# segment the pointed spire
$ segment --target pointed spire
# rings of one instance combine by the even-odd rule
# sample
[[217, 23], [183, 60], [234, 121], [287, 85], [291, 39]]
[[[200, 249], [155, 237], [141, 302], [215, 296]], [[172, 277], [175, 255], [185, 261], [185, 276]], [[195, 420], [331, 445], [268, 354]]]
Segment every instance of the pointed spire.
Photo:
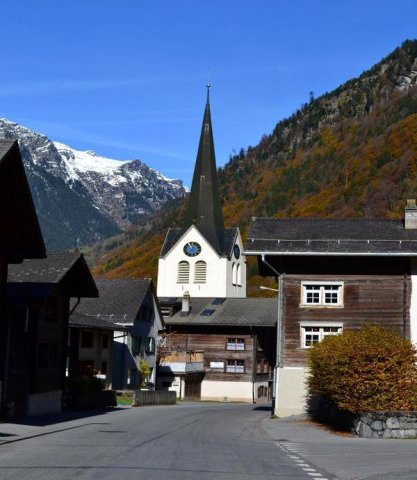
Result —
[[217, 175], [211, 119], [209, 96], [210, 84], [207, 84], [207, 98], [194, 173], [191, 190], [185, 216], [184, 227], [189, 228], [193, 223], [210, 243], [219, 254], [222, 250], [222, 235], [224, 229]]

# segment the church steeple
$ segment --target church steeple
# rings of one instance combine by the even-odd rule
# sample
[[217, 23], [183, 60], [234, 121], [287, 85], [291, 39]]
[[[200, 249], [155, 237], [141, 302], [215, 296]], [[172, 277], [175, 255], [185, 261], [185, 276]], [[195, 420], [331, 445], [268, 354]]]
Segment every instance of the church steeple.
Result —
[[223, 248], [222, 236], [224, 228], [220, 199], [215, 158], [214, 145], [210, 111], [209, 92], [210, 86], [208, 83], [207, 88], [207, 98], [194, 173], [191, 190], [185, 215], [184, 227], [187, 228], [194, 224], [216, 251], [221, 252]]

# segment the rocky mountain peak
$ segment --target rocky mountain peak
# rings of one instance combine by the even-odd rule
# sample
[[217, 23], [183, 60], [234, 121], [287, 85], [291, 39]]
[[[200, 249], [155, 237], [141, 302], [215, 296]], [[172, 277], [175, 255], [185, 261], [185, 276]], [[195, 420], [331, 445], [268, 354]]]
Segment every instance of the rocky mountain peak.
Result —
[[44, 135], [6, 119], [0, 119], [0, 138], [18, 139], [29, 182], [47, 247], [57, 250], [69, 248], [82, 244], [91, 243], [117, 233], [158, 209], [166, 202], [185, 195], [185, 190], [181, 181], [168, 179], [139, 160], [127, 160], [121, 161], [101, 156], [91, 150], [80, 151], [62, 143], [53, 141]]

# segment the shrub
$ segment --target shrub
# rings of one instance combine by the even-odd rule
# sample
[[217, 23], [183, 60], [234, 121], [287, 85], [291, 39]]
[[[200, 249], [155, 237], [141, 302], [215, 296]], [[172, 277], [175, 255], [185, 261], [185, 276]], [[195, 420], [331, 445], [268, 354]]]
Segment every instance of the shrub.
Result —
[[309, 361], [310, 373], [307, 382], [310, 397], [317, 396], [334, 403], [338, 408], [354, 414], [369, 411], [406, 410], [417, 410], [417, 382], [416, 351], [410, 342], [394, 332], [375, 325], [369, 325], [355, 331], [344, 331], [341, 335], [328, 337], [309, 351]]
[[140, 377], [140, 388], [144, 388], [146, 387], [146, 383], [150, 383], [151, 382], [147, 382], [147, 380], [151, 373], [151, 369], [150, 368], [144, 359], [141, 359], [138, 366], [138, 369]]

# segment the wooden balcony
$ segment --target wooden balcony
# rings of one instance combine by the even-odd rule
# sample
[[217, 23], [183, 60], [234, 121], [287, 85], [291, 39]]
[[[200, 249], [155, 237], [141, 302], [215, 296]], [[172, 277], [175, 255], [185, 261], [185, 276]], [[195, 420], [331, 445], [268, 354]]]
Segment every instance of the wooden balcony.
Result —
[[161, 351], [161, 357], [159, 367], [161, 373], [165, 373], [172, 372], [173, 374], [177, 374], [195, 372], [200, 372], [204, 371], [204, 351], [192, 351]]

